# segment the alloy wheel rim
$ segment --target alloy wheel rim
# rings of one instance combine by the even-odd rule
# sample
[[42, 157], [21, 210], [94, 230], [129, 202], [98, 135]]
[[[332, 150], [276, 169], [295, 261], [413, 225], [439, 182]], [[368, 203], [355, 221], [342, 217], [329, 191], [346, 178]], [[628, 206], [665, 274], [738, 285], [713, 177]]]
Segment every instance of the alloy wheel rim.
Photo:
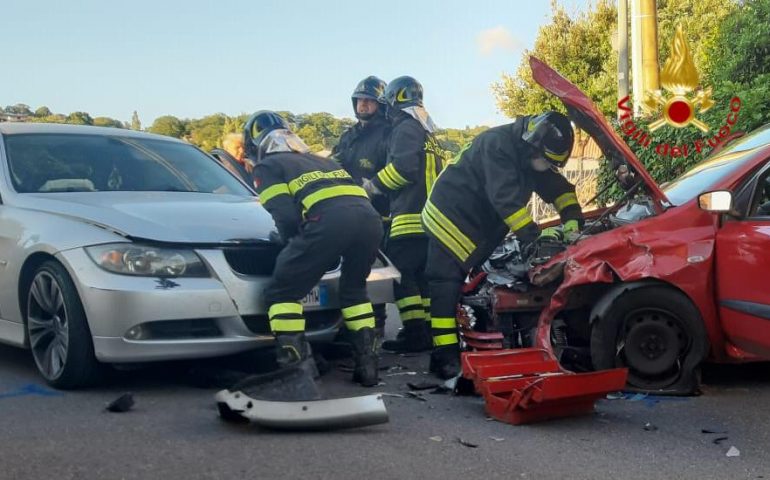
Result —
[[48, 379], [58, 378], [64, 368], [68, 351], [69, 325], [67, 311], [61, 287], [54, 277], [49, 272], [39, 272], [33, 280], [28, 294], [27, 309], [27, 317], [30, 346], [37, 364], [41, 372]]

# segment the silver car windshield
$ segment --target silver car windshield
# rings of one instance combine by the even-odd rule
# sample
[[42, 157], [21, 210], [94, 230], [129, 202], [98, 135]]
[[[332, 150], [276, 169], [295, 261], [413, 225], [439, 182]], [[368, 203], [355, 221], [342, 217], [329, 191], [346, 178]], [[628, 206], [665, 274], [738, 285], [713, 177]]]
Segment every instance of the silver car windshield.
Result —
[[9, 170], [14, 189], [20, 193], [125, 191], [172, 191], [222, 194], [251, 195], [247, 188], [216, 162], [191, 145], [163, 140], [97, 135], [51, 134], [15, 134], [5, 136], [5, 147]]

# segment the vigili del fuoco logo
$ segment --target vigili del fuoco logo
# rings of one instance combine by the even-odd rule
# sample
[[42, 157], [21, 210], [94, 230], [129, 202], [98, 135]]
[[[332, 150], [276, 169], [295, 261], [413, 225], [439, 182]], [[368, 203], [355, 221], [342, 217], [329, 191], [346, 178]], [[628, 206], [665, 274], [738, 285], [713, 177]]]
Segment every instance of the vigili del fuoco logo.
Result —
[[671, 53], [665, 64], [660, 76], [661, 84], [664, 90], [647, 91], [642, 106], [647, 113], [662, 116], [649, 124], [649, 133], [632, 120], [632, 110], [629, 97], [625, 97], [618, 102], [618, 109], [624, 113], [620, 116], [620, 129], [630, 142], [634, 142], [645, 148], [650, 148], [652, 144], [651, 133], [666, 125], [677, 128], [695, 127], [708, 135], [702, 139], [695, 140], [692, 144], [674, 145], [663, 143], [654, 146], [656, 153], [662, 156], [685, 157], [694, 152], [701, 153], [708, 147], [714, 148], [727, 138], [737, 122], [741, 104], [740, 99], [736, 96], [731, 99], [729, 112], [723, 125], [715, 132], [711, 134], [711, 127], [697, 117], [714, 106], [711, 87], [704, 89], [698, 89], [700, 81], [689, 47], [681, 26], [679, 24], [672, 42]]

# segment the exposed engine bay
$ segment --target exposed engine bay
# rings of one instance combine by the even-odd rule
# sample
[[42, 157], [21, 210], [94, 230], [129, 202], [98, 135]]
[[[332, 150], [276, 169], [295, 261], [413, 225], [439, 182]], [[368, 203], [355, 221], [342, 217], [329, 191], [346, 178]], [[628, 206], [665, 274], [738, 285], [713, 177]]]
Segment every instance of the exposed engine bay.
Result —
[[[534, 347], [540, 313], [549, 303], [561, 280], [561, 271], [557, 266], [553, 268], [551, 278], [538, 278], [535, 285], [530, 277], [531, 268], [547, 263], [572, 245], [594, 235], [637, 222], [655, 215], [652, 198], [640, 193], [635, 195], [632, 187], [623, 200], [610, 208], [590, 213], [580, 232], [561, 242], [539, 242], [523, 249], [515, 235], [510, 234], [483, 265], [470, 273], [461, 298], [458, 315], [463, 340], [468, 350], [486, 350]], [[602, 294], [602, 286], [593, 286], [571, 292], [567, 307], [552, 322], [550, 340], [559, 361], [564, 367], [577, 372], [592, 371], [590, 348], [590, 315], [592, 306]]]

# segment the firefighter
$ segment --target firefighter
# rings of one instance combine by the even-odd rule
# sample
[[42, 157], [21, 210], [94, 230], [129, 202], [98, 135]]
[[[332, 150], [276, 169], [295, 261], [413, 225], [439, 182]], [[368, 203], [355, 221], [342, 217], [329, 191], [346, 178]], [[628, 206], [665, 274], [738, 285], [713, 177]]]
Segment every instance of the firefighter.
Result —
[[412, 77], [404, 76], [395, 79], [388, 84], [382, 95], [391, 124], [387, 150], [387, 164], [369, 181], [364, 181], [364, 186], [371, 195], [387, 194], [390, 201], [391, 225], [386, 243], [385, 252], [401, 273], [401, 282], [394, 285], [394, 292], [403, 328], [397, 338], [383, 343], [383, 349], [400, 352], [413, 352], [429, 350], [431, 346], [429, 325], [426, 320], [430, 303], [424, 271], [427, 257], [427, 237], [421, 222], [420, 214], [430, 190], [442, 167], [442, 155], [434, 136], [435, 125], [423, 106], [423, 89], [420, 83]]
[[[431, 355], [430, 371], [442, 378], [451, 378], [459, 373], [459, 348], [456, 320], [456, 306], [463, 282], [470, 269], [486, 260], [509, 232], [514, 232], [525, 252], [538, 243], [539, 238], [553, 240], [577, 232], [584, 221], [574, 188], [557, 170], [565, 165], [573, 148], [574, 133], [568, 117], [556, 112], [547, 112], [540, 115], [522, 117], [513, 123], [492, 128], [478, 135], [442, 172], [433, 189], [422, 213], [422, 220], [430, 238], [427, 271], [432, 295], [431, 316], [434, 348]], [[552, 228], [540, 231], [528, 212], [527, 204], [534, 190], [545, 201], [553, 204], [559, 212], [564, 232]]]
[[[385, 117], [385, 105], [380, 98], [386, 86], [384, 81], [375, 76], [368, 76], [359, 82], [352, 93], [351, 99], [357, 123], [343, 133], [338, 143], [332, 150], [331, 157], [340, 164], [353, 178], [357, 183], [362, 184], [364, 179], [371, 179], [386, 165], [387, 151], [387, 142], [390, 126]], [[390, 221], [388, 197], [384, 195], [377, 195], [371, 199], [373, 206], [381, 214], [386, 232]], [[386, 315], [384, 304], [374, 305], [378, 336], [383, 334]]]
[[271, 328], [276, 338], [276, 356], [279, 366], [284, 367], [312, 361], [309, 346], [305, 339], [305, 321], [300, 300], [306, 296], [328, 270], [343, 258], [339, 283], [339, 300], [346, 327], [351, 331], [355, 365], [353, 380], [367, 387], [378, 384], [373, 308], [367, 297], [366, 282], [382, 237], [382, 226], [380, 217], [371, 205], [363, 188], [356, 184], [350, 175], [335, 163], [309, 153], [307, 147], [300, 138], [291, 132], [286, 121], [273, 111], [261, 111], [253, 115], [246, 126], [246, 140], [247, 158], [261, 202], [274, 219], [280, 236], [286, 244], [277, 258], [274, 273], [264, 293]]

